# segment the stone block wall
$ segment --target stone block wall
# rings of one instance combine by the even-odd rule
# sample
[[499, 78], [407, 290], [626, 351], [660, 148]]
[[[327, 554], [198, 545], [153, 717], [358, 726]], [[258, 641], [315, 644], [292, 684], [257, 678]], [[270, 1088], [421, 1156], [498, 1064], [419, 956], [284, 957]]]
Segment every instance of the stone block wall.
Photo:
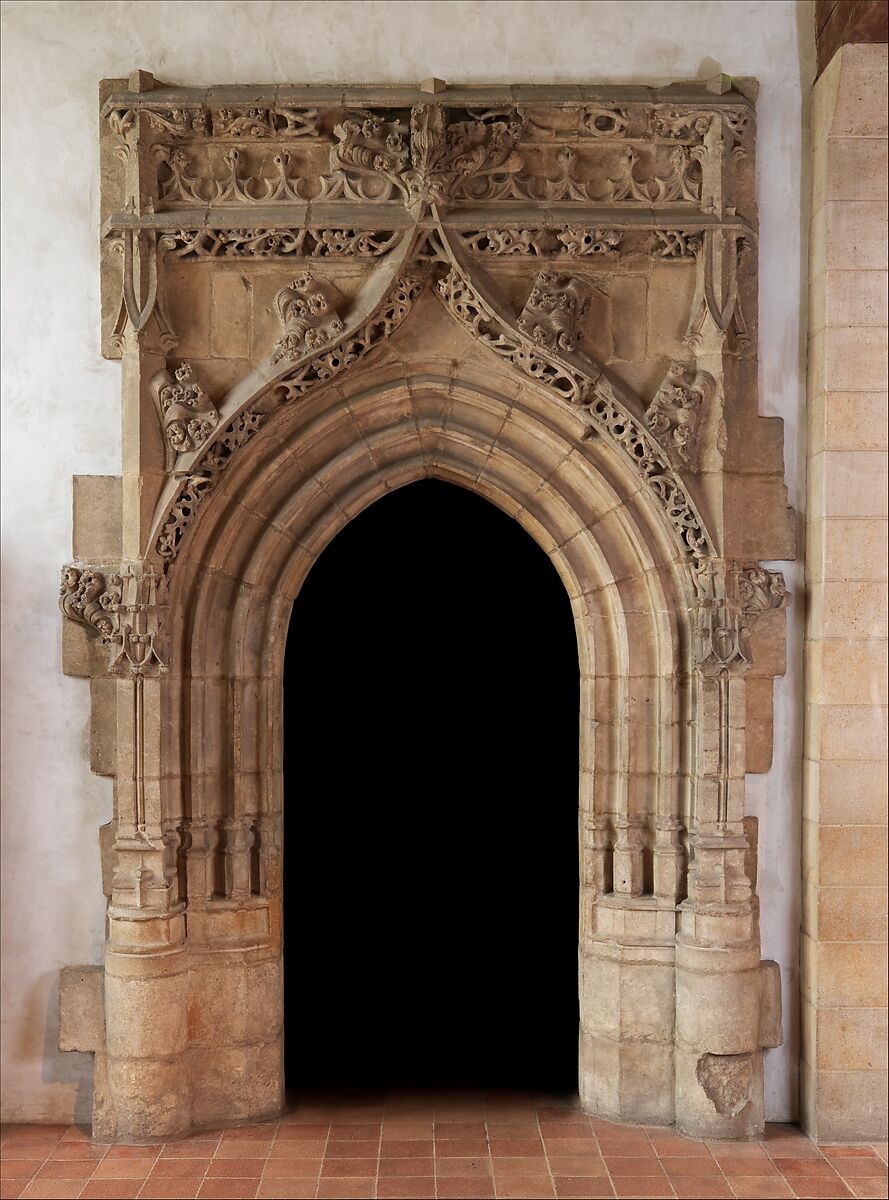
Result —
[[887, 932], [886, 928], [887, 812], [887, 371], [887, 110], [886, 93], [887, 45], [842, 45], [814, 87], [812, 112], [813, 186], [810, 250], [806, 680], [806, 734], [804, 773], [802, 969], [802, 1119], [808, 1132], [822, 1141], [887, 1136]]

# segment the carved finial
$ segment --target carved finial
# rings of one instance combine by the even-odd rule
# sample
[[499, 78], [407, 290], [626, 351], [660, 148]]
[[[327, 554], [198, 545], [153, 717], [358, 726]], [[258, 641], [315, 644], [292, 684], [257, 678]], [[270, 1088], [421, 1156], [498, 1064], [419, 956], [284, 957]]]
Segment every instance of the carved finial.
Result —
[[419, 90], [429, 93], [438, 94], [447, 90], [447, 83], [443, 80], [433, 77], [431, 77], [422, 81], [419, 86]]

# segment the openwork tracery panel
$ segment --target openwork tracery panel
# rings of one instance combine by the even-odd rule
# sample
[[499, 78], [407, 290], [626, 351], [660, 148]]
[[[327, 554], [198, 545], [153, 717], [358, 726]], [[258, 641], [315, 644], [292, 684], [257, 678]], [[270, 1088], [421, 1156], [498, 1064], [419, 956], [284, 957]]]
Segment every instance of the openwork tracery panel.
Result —
[[345, 521], [388, 489], [431, 475], [469, 486], [514, 515], [551, 556], [574, 602], [580, 659], [581, 1093], [588, 1111], [719, 1136], [748, 1136], [762, 1125], [762, 1050], [780, 1038], [775, 965], [760, 964], [753, 827], [744, 817], [744, 773], [768, 764], [771, 678], [782, 670], [784, 581], [758, 562], [793, 556], [778, 425], [756, 414], [754, 107], [728, 80], [666, 88], [354, 88], [170, 88], [139, 71], [128, 81], [106, 81], [101, 112], [103, 352], [123, 360], [123, 471], [119, 480], [79, 480], [75, 517], [78, 558], [62, 572], [67, 671], [92, 676], [95, 764], [115, 777], [115, 818], [107, 836], [109, 931], [105, 970], [70, 972], [63, 988], [63, 1041], [96, 1052], [96, 1133], [111, 1138], [166, 1137], [197, 1125], [273, 1113], [281, 1103], [281, 669], [289, 607], [314, 559]]

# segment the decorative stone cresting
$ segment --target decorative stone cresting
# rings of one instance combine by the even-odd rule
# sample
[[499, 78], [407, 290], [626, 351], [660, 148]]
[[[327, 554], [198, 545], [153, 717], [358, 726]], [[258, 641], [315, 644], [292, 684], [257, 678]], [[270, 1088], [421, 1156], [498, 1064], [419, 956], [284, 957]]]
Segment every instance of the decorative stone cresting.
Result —
[[762, 964], [744, 805], [744, 769], [768, 756], [768, 683], [782, 669], [784, 580], [757, 562], [793, 557], [792, 525], [784, 491], [780, 425], [756, 414], [756, 220], [753, 186], [754, 110], [743, 92], [692, 85], [616, 88], [178, 88], [141, 73], [101, 85], [103, 353], [122, 360], [122, 478], [78, 480], [74, 561], [62, 574], [65, 671], [92, 678], [92, 764], [115, 779], [115, 812], [104, 855], [109, 905], [100, 1015], [95, 971], [68, 969], [62, 978], [63, 1045], [95, 1053], [95, 1136], [142, 1142], [281, 1111], [282, 666], [289, 610], [312, 563], [346, 521], [388, 490], [431, 476], [471, 488], [511, 513], [550, 556], [573, 600], [580, 664], [580, 1093], [587, 1112], [718, 1137], [751, 1137], [763, 1124], [762, 1051], [781, 1037], [775, 964]]

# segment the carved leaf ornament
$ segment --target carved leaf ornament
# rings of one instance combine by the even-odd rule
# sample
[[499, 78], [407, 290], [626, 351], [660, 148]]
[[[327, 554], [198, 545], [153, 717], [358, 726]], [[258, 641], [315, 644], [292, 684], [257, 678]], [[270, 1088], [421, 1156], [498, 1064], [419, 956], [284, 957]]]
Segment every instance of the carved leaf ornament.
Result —
[[[700, 422], [716, 382], [690, 365], [675, 364], [640, 420], [599, 366], [579, 351], [590, 286], [567, 266], [541, 271], [519, 316], [488, 296], [471, 263], [483, 257], [604, 258], [620, 253], [627, 229], [579, 222], [522, 227], [492, 224], [456, 229], [444, 223], [449, 209], [519, 199], [527, 204], [702, 205], [704, 171], [713, 169], [712, 130], [719, 119], [726, 144], [738, 147], [746, 127], [747, 113], [655, 105], [643, 130], [631, 110], [592, 104], [552, 120], [518, 107], [454, 110], [437, 103], [417, 103], [409, 110], [347, 110], [332, 126], [327, 167], [311, 186], [282, 145], [257, 177], [255, 144], [297, 138], [301, 146], [327, 137], [317, 109], [267, 107], [143, 110], [157, 135], [158, 199], [162, 207], [234, 205], [248, 213], [257, 204], [329, 202], [330, 207], [364, 204], [362, 225], [249, 223], [219, 229], [206, 220], [163, 231], [158, 249], [179, 258], [365, 258], [389, 281], [371, 312], [356, 303], [341, 313], [325, 280], [305, 270], [277, 293], [274, 306], [283, 330], [263, 368], [267, 385], [220, 427], [215, 407], [197, 383], [182, 376], [188, 365], [157, 374], [155, 393], [170, 450], [186, 457], [180, 484], [159, 519], [152, 545], [164, 568], [174, 561], [186, 532], [222, 470], [280, 406], [290, 404], [367, 356], [400, 326], [429, 283], [450, 316], [491, 352], [588, 418], [588, 436], [604, 436], [626, 456], [653, 497], [690, 565], [716, 561], [716, 546], [677, 471], [696, 470]], [[703, 658], [723, 669], [744, 659], [745, 613], [782, 602], [784, 581], [770, 574], [736, 581], [728, 598], [723, 577], [715, 585], [693, 569], [692, 577], [706, 616], [699, 625]], [[632, 232], [632, 252], [668, 259], [698, 259], [698, 309], [713, 309], [717, 298], [705, 264], [722, 234], [674, 224], [650, 230], [647, 243]], [[401, 222], [366, 224], [367, 205], [391, 206], [393, 201], [411, 214], [414, 232]], [[107, 115], [118, 138], [131, 139], [140, 122], [131, 111], [114, 109]], [[718, 310], [720, 329], [728, 324], [737, 292], [733, 264]], [[221, 172], [200, 167], [209, 138], [222, 139]], [[95, 599], [67, 601], [101, 623], [105, 609]], [[694, 349], [700, 317], [693, 315], [686, 341]], [[83, 598], [96, 587], [88, 578], [71, 593]], [[133, 320], [144, 326], [147, 316], [141, 307]]]

